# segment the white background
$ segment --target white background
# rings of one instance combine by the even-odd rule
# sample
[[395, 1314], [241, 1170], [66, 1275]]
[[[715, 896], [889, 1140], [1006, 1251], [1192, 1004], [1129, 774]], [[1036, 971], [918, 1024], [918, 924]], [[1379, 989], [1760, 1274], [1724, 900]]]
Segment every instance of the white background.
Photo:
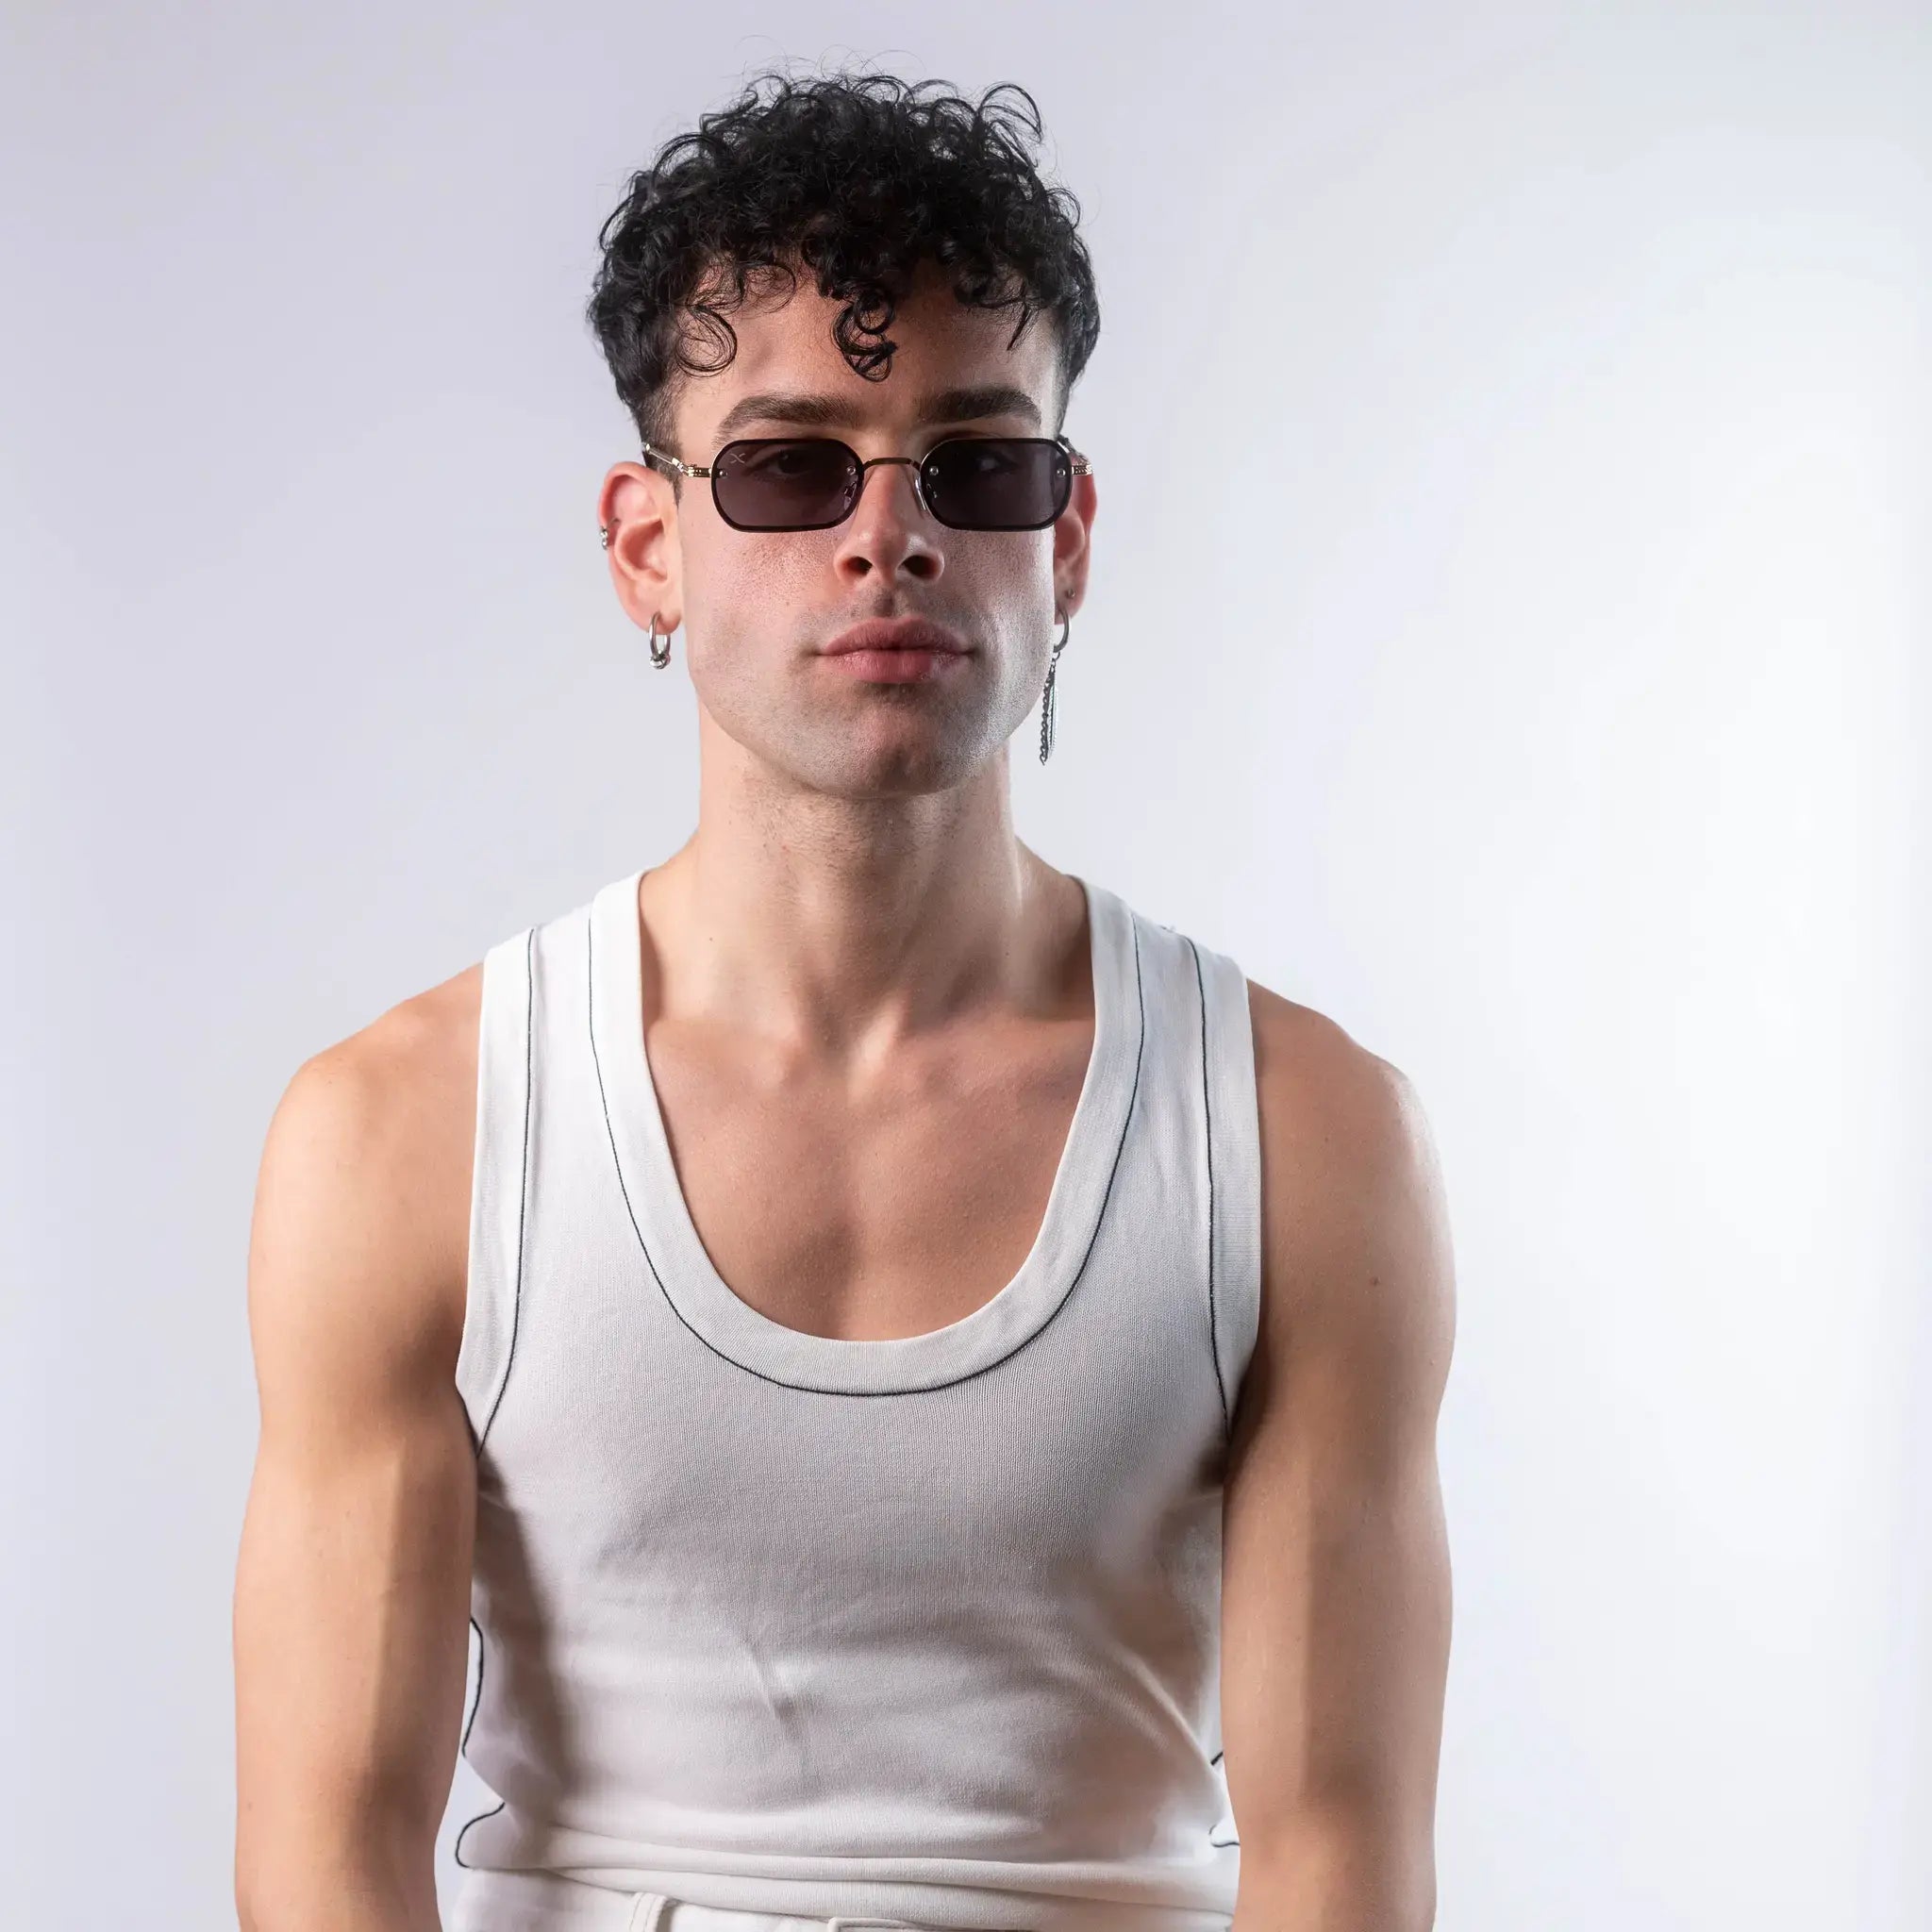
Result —
[[[684, 837], [696, 808], [693, 701], [615, 606], [593, 526], [597, 482], [633, 440], [582, 318], [601, 221], [659, 143], [769, 64], [868, 61], [908, 77], [1031, 89], [1098, 267], [1104, 335], [1067, 422], [1098, 479], [1093, 586], [1059, 666], [1054, 760], [1015, 741], [1016, 822], [1028, 842], [1331, 1015], [1415, 1081], [1445, 1158], [1458, 1262], [1459, 1343], [1440, 1436], [1457, 1592], [1437, 1838], [1446, 1932], [1902, 1932], [1932, 1923], [1932, 1563], [1927, 1279], [1927, 467], [1932, 48], [1924, 7], [1025, 6], [90, 8], [12, 4], [2, 58], [0, 897], [4, 918], [0, 1870], [11, 1925], [176, 1932], [232, 1923], [233, 1715], [228, 1600], [257, 1422], [242, 1288], [254, 1174], [272, 1107], [302, 1058]], [[493, 1800], [461, 1769], [441, 1854], [460, 1822]]]

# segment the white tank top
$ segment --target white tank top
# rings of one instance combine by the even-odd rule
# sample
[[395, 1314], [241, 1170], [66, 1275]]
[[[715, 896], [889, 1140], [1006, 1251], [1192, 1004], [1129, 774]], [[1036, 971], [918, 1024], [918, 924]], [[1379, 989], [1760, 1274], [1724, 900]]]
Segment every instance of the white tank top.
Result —
[[491, 1872], [543, 1872], [739, 1910], [1044, 1932], [1226, 1932], [1240, 1868], [1219, 1741], [1221, 1514], [1228, 1424], [1257, 1334], [1261, 1257], [1257, 1108], [1245, 978], [1240, 966], [1088, 882], [1096, 1033], [1040, 1231], [1017, 1275], [969, 1317], [906, 1340], [841, 1341], [782, 1326], [737, 1297], [708, 1259], [677, 1182], [643, 1042], [637, 872], [573, 910], [493, 945], [484, 958], [468, 1300], [456, 1376], [478, 1455], [473, 1609], [481, 1663], [462, 1752], [499, 1802], [461, 1827], [459, 1926], [487, 1926]]

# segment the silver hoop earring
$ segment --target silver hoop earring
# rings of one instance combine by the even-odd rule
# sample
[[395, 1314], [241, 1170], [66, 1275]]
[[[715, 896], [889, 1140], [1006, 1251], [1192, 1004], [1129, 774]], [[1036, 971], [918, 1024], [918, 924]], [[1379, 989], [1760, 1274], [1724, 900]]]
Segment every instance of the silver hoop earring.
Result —
[[1071, 629], [1071, 615], [1062, 617], [1062, 631], [1054, 645], [1041, 706], [1041, 725], [1040, 760], [1044, 764], [1050, 756], [1054, 741], [1055, 718], [1055, 676], [1058, 656], [1065, 644]]
[[672, 656], [670, 641], [675, 627], [667, 628], [661, 635], [661, 652], [659, 647], [660, 636], [658, 630], [658, 613], [653, 613], [650, 631], [650, 654], [652, 662], [658, 669], [666, 668]]

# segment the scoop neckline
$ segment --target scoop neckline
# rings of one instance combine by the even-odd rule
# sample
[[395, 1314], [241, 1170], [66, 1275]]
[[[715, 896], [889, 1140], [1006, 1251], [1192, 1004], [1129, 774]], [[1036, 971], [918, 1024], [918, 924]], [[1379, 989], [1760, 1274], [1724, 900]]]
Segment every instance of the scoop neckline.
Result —
[[642, 1026], [641, 867], [595, 892], [588, 915], [589, 1032], [617, 1178], [654, 1285], [684, 1325], [717, 1355], [765, 1379], [827, 1392], [874, 1394], [940, 1387], [985, 1370], [1025, 1343], [1056, 1314], [1078, 1283], [1107, 1205], [1139, 1081], [1146, 1028], [1135, 914], [1117, 894], [1076, 874], [1087, 901], [1095, 1025], [1086, 1071], [1035, 1240], [1016, 1273], [988, 1302], [950, 1324], [911, 1337], [857, 1340], [819, 1336], [776, 1323], [741, 1299], [722, 1277], [705, 1247], [675, 1173]]

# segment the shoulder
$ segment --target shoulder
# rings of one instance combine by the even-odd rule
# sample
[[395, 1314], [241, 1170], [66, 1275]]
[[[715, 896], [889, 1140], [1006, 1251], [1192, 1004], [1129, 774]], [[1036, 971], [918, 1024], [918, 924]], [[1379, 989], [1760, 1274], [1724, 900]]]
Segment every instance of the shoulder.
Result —
[[453, 1371], [463, 1323], [482, 974], [479, 960], [304, 1060], [290, 1078], [269, 1121], [258, 1181], [249, 1266], [251, 1325], [273, 1324], [313, 1337], [347, 1324], [375, 1343]]
[[1249, 980], [1248, 992], [1255, 1048], [1262, 1192], [1263, 1283], [1256, 1354], [1263, 1371], [1254, 1394], [1331, 1365], [1360, 1393], [1381, 1378], [1393, 1402], [1400, 1387], [1433, 1412], [1429, 1390], [1439, 1395], [1453, 1335], [1454, 1295], [1446, 1202], [1432, 1131], [1419, 1094], [1404, 1071], [1357, 1041], [1333, 1019]]
[[1427, 1136], [1420, 1100], [1404, 1072], [1354, 1039], [1340, 1024], [1314, 1008], [1290, 1000], [1250, 978], [1247, 991], [1255, 1050], [1257, 1099], [1264, 1142], [1273, 1138], [1277, 1157], [1318, 1158], [1332, 1174], [1338, 1165], [1366, 1180], [1391, 1158], [1417, 1152], [1416, 1138]]

